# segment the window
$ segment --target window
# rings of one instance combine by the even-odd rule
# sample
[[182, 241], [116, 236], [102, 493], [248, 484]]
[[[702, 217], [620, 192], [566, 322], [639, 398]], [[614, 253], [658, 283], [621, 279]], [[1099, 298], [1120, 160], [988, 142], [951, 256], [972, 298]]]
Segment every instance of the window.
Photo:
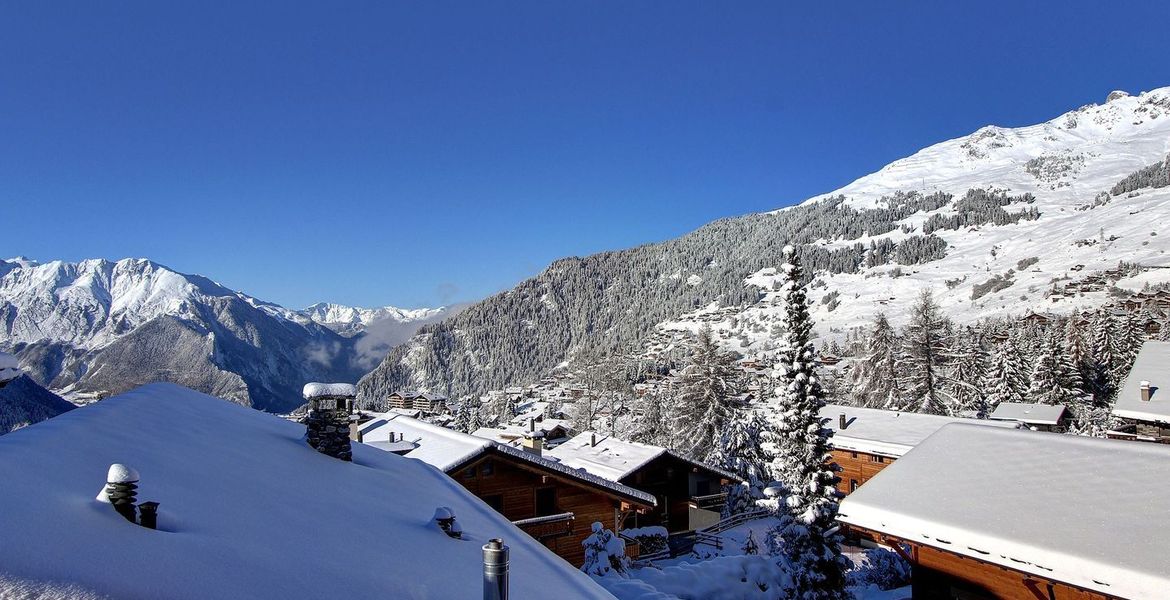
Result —
[[884, 456], [870, 455], [870, 460], [871, 462], [880, 463], [885, 463], [886, 461]]
[[475, 478], [477, 474], [477, 467], [473, 466], [465, 469], [464, 474], [464, 478]]
[[536, 516], [547, 516], [557, 514], [555, 488], [550, 487], [538, 488], [535, 492]]
[[858, 480], [854, 479], [850, 479], [849, 487], [849, 491], [852, 492], [856, 490], [859, 486]]
[[858, 458], [858, 454], [856, 451], [852, 451], [851, 453], [850, 451], [851, 457], [852, 459], [856, 459]]
[[482, 497], [482, 500], [497, 512], [502, 513], [504, 509], [503, 504], [503, 494], [494, 494], [492, 495], [486, 495]]
[[494, 465], [492, 461], [488, 460], [483, 463], [480, 467], [480, 474], [485, 477], [490, 476], [494, 474]]

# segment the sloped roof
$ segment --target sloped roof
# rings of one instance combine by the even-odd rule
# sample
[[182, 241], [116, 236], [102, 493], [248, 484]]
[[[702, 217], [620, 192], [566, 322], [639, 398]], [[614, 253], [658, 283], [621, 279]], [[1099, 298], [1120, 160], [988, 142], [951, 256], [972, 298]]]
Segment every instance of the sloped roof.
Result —
[[[1125, 379], [1116, 398], [1113, 414], [1119, 417], [1154, 422], [1170, 423], [1170, 342], [1146, 341], [1139, 352], [1129, 373]], [[1150, 401], [1141, 401], [1140, 396], [1140, 381], [1150, 381], [1152, 394]]]
[[[836, 449], [862, 452], [897, 457], [901, 456], [944, 426], [953, 423], [968, 423], [990, 427], [1012, 428], [1014, 424], [1001, 422], [907, 412], [853, 407], [831, 404], [822, 408], [819, 414], [822, 419], [829, 419], [825, 426], [835, 432], [830, 442]], [[846, 416], [846, 428], [841, 430], [839, 417], [843, 412]]]
[[[304, 426], [170, 384], [152, 384], [0, 437], [0, 562], [8, 585], [45, 580], [113, 598], [331, 598], [335, 597], [478, 598], [482, 592], [482, 544], [501, 536], [511, 548], [512, 593], [518, 597], [610, 598], [601, 588], [433, 467], [355, 443], [353, 464], [320, 455], [303, 443]], [[95, 499], [112, 463], [125, 463], [141, 473], [139, 500], [161, 501], [158, 532], [135, 526]], [[451, 507], [463, 529], [465, 540], [450, 539], [430, 522], [437, 506]]]
[[[739, 480], [738, 476], [720, 468], [686, 458], [663, 447], [623, 440], [591, 431], [585, 431], [550, 450], [546, 454], [571, 467], [581, 469], [611, 481], [620, 481], [660, 456], [667, 455], [730, 479]], [[592, 443], [595, 435], [596, 444]]]
[[540, 456], [493, 440], [464, 433], [401, 415], [386, 413], [363, 428], [363, 440], [368, 443], [377, 443], [388, 440], [391, 433], [403, 435], [403, 441], [416, 443], [418, 447], [405, 455], [427, 463], [447, 473], [455, 472], [484, 454], [492, 452], [508, 455], [533, 467], [565, 476], [591, 487], [599, 488], [622, 498], [652, 506], [657, 502], [652, 495], [605, 478], [567, 466], [548, 456]]
[[1028, 424], [1039, 425], [1057, 425], [1066, 412], [1066, 407], [1062, 405], [1049, 405], [1033, 403], [1023, 403], [1001, 402], [988, 418], [994, 420], [1003, 420], [1016, 421]]
[[935, 433], [842, 501], [839, 514], [840, 521], [1106, 594], [1129, 598], [1161, 598], [1170, 587], [1170, 556], [1161, 545], [1170, 534], [1170, 446], [957, 424], [950, 424]]

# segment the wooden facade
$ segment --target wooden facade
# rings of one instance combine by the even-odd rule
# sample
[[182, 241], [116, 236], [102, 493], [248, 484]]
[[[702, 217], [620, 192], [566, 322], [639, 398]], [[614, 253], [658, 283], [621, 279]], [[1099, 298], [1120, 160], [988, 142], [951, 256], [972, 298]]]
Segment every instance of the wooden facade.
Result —
[[838, 474], [838, 491], [845, 495], [852, 492], [894, 461], [894, 457], [868, 453], [859, 451], [841, 450], [831, 450], [831, 460], [840, 466]]
[[622, 496], [617, 492], [536, 464], [508, 454], [490, 450], [447, 472], [453, 479], [511, 521], [533, 520], [539, 517], [550, 517], [533, 523], [517, 523], [520, 528], [573, 565], [580, 566], [584, 563], [583, 541], [591, 532], [591, 523], [600, 522], [607, 528], [617, 531], [623, 528], [628, 517], [637, 511], [651, 509], [647, 502]]
[[849, 526], [850, 532], [862, 537], [879, 540], [901, 554], [912, 566], [912, 595], [915, 600], [1119, 600], [1118, 597], [1104, 594], [1016, 569], [1003, 566], [914, 541], [885, 536], [880, 532]]
[[[653, 459], [619, 480], [622, 484], [653, 495], [657, 502], [657, 506], [635, 517], [632, 527], [663, 526], [671, 533], [690, 531], [709, 524], [703, 518], [703, 512], [711, 512], [711, 506], [702, 506], [696, 503], [696, 498], [707, 498], [721, 494], [723, 487], [731, 482], [730, 477], [667, 452]], [[720, 508], [714, 508], [717, 514]]]

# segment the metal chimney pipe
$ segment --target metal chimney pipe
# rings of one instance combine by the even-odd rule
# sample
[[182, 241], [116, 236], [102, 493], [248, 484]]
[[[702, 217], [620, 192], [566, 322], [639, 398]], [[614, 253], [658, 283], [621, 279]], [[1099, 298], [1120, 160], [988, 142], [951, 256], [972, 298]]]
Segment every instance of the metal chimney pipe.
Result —
[[509, 592], [509, 547], [503, 544], [501, 538], [494, 538], [482, 547], [484, 564], [483, 577], [483, 600], [508, 600]]
[[149, 501], [138, 504], [140, 520], [139, 524], [143, 527], [150, 529], [157, 529], [157, 511], [159, 506], [158, 502]]
[[839, 413], [839, 430], [843, 430], [847, 428], [847, 418], [845, 413]]
[[1142, 380], [1140, 383], [1140, 400], [1144, 402], [1149, 402], [1151, 398], [1151, 386], [1150, 382], [1146, 380]]

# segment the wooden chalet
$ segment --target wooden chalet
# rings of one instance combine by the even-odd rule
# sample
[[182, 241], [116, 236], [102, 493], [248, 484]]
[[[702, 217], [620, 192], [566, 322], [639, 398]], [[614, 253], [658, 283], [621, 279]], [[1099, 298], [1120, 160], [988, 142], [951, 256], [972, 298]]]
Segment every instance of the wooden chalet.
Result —
[[1170, 536], [1170, 447], [1067, 435], [954, 424], [943, 427], [866, 485], [842, 501], [838, 517], [848, 531], [875, 539], [902, 555], [911, 565], [913, 598], [981, 600], [1088, 600], [1165, 598], [1170, 590], [1170, 554], [1165, 553], [1162, 542]]
[[851, 493], [942, 427], [952, 423], [969, 423], [977, 425], [1006, 428], [1015, 428], [1015, 423], [1002, 422], [843, 406], [830, 404], [820, 411], [821, 418], [827, 420], [826, 427], [834, 432], [829, 442], [833, 445], [832, 461], [840, 466], [838, 489], [843, 495]]
[[387, 398], [387, 406], [392, 409], [409, 410], [417, 410], [424, 414], [441, 414], [447, 412], [447, 397], [440, 394], [426, 393], [410, 391], [398, 391], [390, 394]]
[[1001, 402], [987, 418], [994, 421], [1005, 421], [1018, 423], [1032, 430], [1058, 433], [1066, 431], [1069, 423], [1070, 415], [1065, 405], [1050, 405], [1034, 403], [1023, 403]]
[[[543, 456], [543, 441], [539, 435], [527, 437], [521, 449], [392, 413], [386, 413], [366, 424], [362, 431], [363, 443], [428, 463], [436, 467], [558, 555], [578, 567], [584, 562], [583, 540], [591, 533], [591, 523], [598, 522], [615, 531], [622, 530], [630, 516], [654, 509], [656, 499], [648, 493], [567, 467]], [[637, 548], [630, 548], [635, 556]]]
[[671, 534], [693, 531], [717, 522], [726, 496], [722, 487], [739, 479], [733, 473], [689, 459], [663, 447], [626, 441], [587, 430], [547, 452], [563, 465], [649, 493], [656, 501], [655, 508], [634, 516], [631, 527], [662, 526]]
[[1110, 438], [1170, 443], [1170, 342], [1146, 341], [1139, 352], [1129, 373], [1120, 388], [1112, 412], [1124, 422], [1123, 426], [1108, 434]]

